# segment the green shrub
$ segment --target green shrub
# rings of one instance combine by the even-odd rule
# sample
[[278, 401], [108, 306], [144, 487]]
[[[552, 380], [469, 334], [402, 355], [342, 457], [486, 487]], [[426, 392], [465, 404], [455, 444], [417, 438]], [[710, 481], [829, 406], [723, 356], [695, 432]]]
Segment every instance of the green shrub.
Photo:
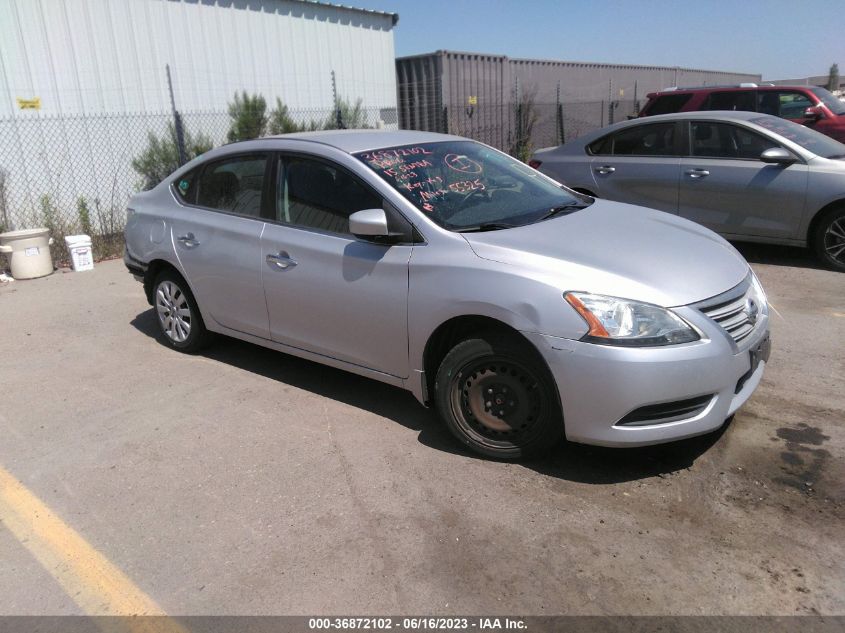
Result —
[[231, 120], [227, 138], [229, 142], [233, 142], [258, 138], [266, 134], [268, 119], [266, 112], [266, 102], [263, 96], [256, 94], [250, 95], [245, 91], [240, 95], [235, 93], [233, 102], [228, 105], [228, 112]]
[[[143, 179], [142, 188], [151, 188], [163, 180], [180, 166], [176, 132], [174, 124], [169, 121], [167, 131], [163, 136], [159, 137], [152, 132], [148, 132], [148, 146], [140, 155], [133, 159], [131, 163], [133, 168]], [[192, 136], [188, 130], [184, 128], [183, 133], [185, 144], [186, 161], [189, 161], [211, 149], [213, 144], [210, 138], [203, 134]]]

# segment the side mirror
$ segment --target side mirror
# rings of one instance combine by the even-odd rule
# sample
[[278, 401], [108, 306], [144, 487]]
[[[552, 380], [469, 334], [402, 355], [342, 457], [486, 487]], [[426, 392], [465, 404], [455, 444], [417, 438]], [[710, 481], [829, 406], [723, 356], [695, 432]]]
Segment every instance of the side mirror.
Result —
[[821, 107], [817, 105], [817, 106], [806, 107], [803, 113], [803, 118], [807, 120], [815, 121], [820, 119], [823, 117], [823, 113]]
[[367, 238], [387, 238], [390, 234], [388, 228], [386, 212], [382, 209], [375, 208], [358, 211], [349, 215], [349, 229], [352, 234], [358, 237]]
[[773, 164], [777, 164], [786, 166], [796, 162], [797, 158], [788, 151], [782, 148], [771, 148], [762, 152], [760, 159], [763, 162]]

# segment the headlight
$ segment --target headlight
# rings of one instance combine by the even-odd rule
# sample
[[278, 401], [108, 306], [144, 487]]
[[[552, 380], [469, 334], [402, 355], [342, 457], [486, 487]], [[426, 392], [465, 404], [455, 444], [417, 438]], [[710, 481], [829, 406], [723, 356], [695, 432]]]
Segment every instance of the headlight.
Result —
[[768, 313], [767, 306], [768, 306], [767, 297], [761, 284], [755, 273], [752, 270], [751, 275], [751, 284], [753, 297], [763, 313]]
[[697, 332], [681, 318], [669, 310], [658, 306], [619, 298], [579, 292], [566, 292], [565, 298], [589, 325], [589, 330], [582, 340], [601, 344], [623, 346], [658, 346], [691, 342], [700, 338]]

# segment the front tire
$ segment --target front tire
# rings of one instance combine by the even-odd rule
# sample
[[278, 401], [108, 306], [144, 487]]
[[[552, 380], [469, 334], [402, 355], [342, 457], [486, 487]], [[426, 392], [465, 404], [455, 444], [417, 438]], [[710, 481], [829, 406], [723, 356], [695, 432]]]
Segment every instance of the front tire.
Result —
[[815, 229], [812, 239], [813, 249], [817, 257], [827, 266], [838, 271], [845, 272], [845, 206], [840, 206], [826, 212], [820, 219]]
[[493, 335], [466, 340], [456, 345], [444, 358], [437, 373], [435, 384], [435, 398], [437, 410], [455, 437], [470, 449], [485, 456], [507, 460], [539, 455], [553, 448], [562, 439], [564, 428], [554, 382], [542, 359], [528, 345], [513, 338]]
[[208, 342], [209, 336], [199, 311], [196, 301], [184, 279], [176, 271], [166, 270], [158, 275], [154, 284], [153, 297], [157, 320], [163, 341], [171, 348], [188, 353], [193, 353], [200, 350]]

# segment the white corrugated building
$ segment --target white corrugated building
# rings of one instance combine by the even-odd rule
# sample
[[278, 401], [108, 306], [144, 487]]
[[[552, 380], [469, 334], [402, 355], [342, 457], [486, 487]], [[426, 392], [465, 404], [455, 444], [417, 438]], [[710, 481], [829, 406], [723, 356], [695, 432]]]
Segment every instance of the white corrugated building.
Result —
[[348, 104], [361, 103], [357, 125], [397, 128], [395, 64], [393, 31], [398, 15], [309, 0], [0, 0], [0, 229], [52, 225], [56, 234], [81, 230], [80, 207], [86, 204], [92, 218], [88, 231], [116, 236], [123, 226], [125, 202], [143, 180], [132, 164], [149, 146], [149, 134], [166, 139], [174, 121], [166, 71], [170, 66], [175, 104], [188, 135], [202, 135], [216, 145], [226, 142], [230, 121], [226, 108], [237, 91], [264, 96], [269, 114], [279, 97], [297, 123], [324, 126], [334, 122], [335, 95]]
[[260, 92], [270, 104], [278, 96], [293, 109], [332, 107], [332, 70], [335, 74], [339, 96], [353, 101], [361, 97], [365, 107], [392, 108], [396, 103], [393, 29], [398, 15], [305, 0], [0, 0], [0, 116], [20, 112], [18, 100], [40, 99], [41, 112], [68, 114], [107, 112], [162, 112], [170, 109], [164, 65], [171, 66], [177, 108], [188, 111], [224, 109], [235, 91]]

